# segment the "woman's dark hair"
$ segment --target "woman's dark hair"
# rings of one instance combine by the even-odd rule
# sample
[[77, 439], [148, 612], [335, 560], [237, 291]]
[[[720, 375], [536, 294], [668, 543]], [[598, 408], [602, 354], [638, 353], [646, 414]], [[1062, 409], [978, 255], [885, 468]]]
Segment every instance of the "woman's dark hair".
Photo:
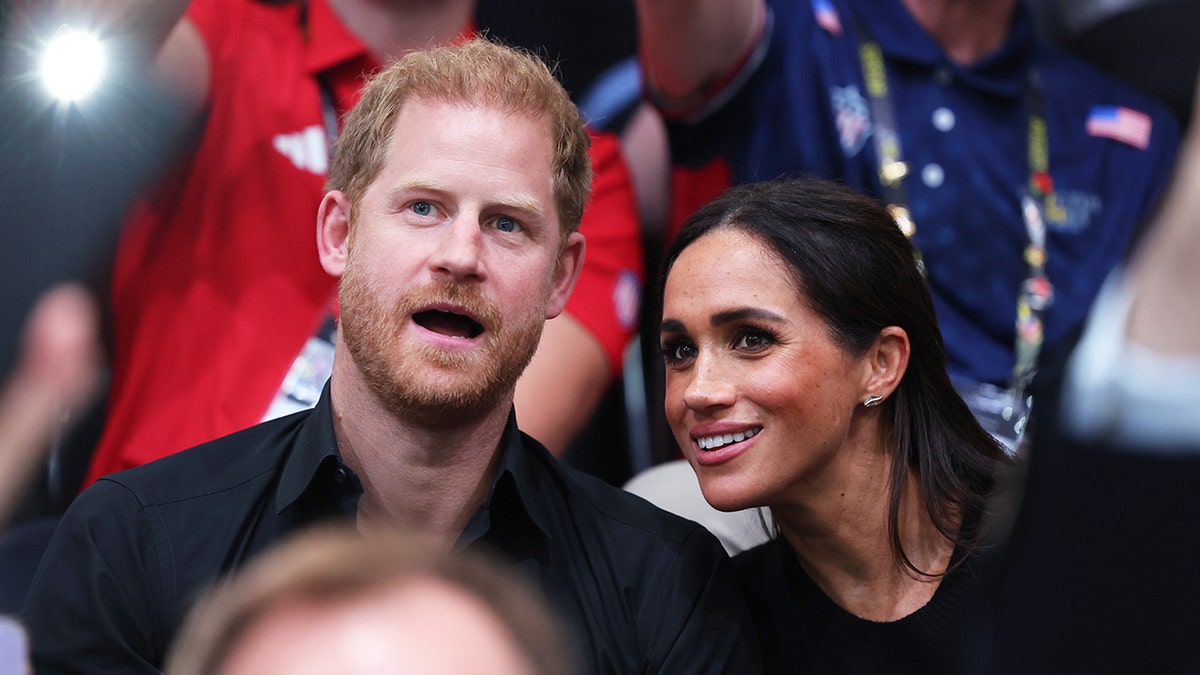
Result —
[[908, 366], [896, 391], [883, 403], [881, 432], [893, 449], [888, 526], [893, 555], [904, 568], [923, 576], [933, 576], [917, 568], [903, 550], [898, 526], [902, 487], [910, 467], [919, 475], [929, 516], [943, 536], [969, 552], [982, 545], [983, 534], [979, 526], [993, 483], [993, 473], [1006, 456], [989, 434], [981, 428], [952, 385], [946, 371], [946, 357], [932, 299], [914, 256], [914, 250], [881, 203], [842, 185], [814, 177], [749, 184], [735, 187], [691, 216], [669, 248], [661, 276], [658, 297], [661, 303], [663, 282], [681, 252], [706, 233], [727, 227], [761, 239], [784, 262], [803, 301], [827, 323], [832, 339], [852, 354], [862, 355], [874, 344], [884, 327], [898, 326], [908, 334], [911, 352]]

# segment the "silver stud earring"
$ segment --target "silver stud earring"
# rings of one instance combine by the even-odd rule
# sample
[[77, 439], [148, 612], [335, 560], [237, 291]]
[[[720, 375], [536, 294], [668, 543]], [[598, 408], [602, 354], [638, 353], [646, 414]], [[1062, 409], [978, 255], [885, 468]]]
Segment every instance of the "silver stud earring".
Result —
[[880, 395], [876, 394], [872, 394], [865, 399], [863, 403], [864, 407], [873, 407], [879, 404], [884, 398]]

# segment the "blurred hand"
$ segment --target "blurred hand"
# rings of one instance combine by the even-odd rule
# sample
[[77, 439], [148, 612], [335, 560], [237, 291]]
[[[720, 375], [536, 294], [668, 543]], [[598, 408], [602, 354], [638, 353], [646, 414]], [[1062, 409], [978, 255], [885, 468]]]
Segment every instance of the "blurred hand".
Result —
[[98, 390], [103, 366], [99, 335], [99, 312], [94, 300], [83, 287], [72, 283], [64, 283], [45, 292], [35, 305], [26, 323], [17, 364], [0, 394], [0, 527], [5, 523], [11, 510], [25, 492], [30, 477], [44, 459], [65, 420], [88, 404]]

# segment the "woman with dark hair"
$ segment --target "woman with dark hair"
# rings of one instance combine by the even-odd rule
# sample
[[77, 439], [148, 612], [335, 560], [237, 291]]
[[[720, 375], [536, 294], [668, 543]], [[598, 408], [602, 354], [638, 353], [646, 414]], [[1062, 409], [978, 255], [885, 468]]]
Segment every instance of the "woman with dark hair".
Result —
[[676, 439], [696, 472], [706, 500], [721, 511], [768, 506], [781, 536], [736, 558], [758, 627], [768, 672], [950, 672], [964, 668], [966, 620], [979, 603], [978, 555], [983, 536], [981, 525], [996, 469], [1006, 461], [1003, 451], [978, 424], [951, 384], [933, 305], [911, 247], [883, 206], [847, 188], [819, 179], [743, 184], [694, 214], [674, 242], [665, 263], [661, 340], [666, 369], [666, 413]]

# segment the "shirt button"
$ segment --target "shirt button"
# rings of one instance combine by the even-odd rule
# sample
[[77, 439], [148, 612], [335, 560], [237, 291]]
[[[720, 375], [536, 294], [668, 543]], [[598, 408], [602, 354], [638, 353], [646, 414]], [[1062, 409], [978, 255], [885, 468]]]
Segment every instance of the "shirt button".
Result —
[[336, 482], [343, 483], [348, 479], [348, 473], [345, 467], [338, 467], [335, 473]]
[[944, 171], [942, 167], [935, 163], [931, 163], [924, 166], [921, 173], [922, 180], [927, 187], [934, 188], [940, 187], [944, 181]]
[[935, 72], [934, 79], [937, 84], [944, 87], [948, 86], [952, 83], [954, 78], [952, 72], [947, 68], [938, 68]]
[[954, 113], [949, 109], [945, 107], [939, 107], [932, 113], [932, 122], [935, 128], [943, 132], [949, 132], [955, 125], [956, 120]]

